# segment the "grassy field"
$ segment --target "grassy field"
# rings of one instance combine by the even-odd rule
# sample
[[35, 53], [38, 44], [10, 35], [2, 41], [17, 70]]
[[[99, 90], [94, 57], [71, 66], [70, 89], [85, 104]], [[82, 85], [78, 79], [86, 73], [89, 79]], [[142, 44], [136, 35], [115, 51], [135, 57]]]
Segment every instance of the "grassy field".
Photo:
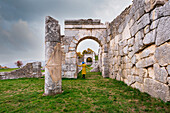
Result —
[[170, 112], [170, 103], [165, 103], [159, 99], [152, 98], [147, 93], [142, 93], [137, 90], [127, 86], [127, 85], [120, 81], [113, 80], [108, 78], [102, 78], [100, 72], [94, 73], [87, 72], [86, 79], [82, 79], [80, 72], [78, 79], [63, 79], [62, 83], [62, 87], [64, 92], [55, 96], [42, 96], [44, 91], [43, 92], [44, 86], [44, 78], [36, 78], [12, 80], [0, 80], [0, 112], [32, 112], [30, 113], [45, 112], [49, 113], [58, 112], [104, 112], [108, 113], [119, 112], [159, 112], [161, 113], [166, 112]]
[[8, 72], [19, 69], [20, 68], [11, 68], [7, 69], [0, 69], [0, 72]]

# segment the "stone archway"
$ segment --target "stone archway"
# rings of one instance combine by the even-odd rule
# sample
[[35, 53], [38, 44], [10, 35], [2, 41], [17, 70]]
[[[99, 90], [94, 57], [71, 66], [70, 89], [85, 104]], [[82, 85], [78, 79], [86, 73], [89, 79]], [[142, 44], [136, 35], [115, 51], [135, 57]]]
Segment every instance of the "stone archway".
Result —
[[101, 64], [99, 64], [102, 72], [102, 76], [104, 77], [108, 77], [108, 70], [107, 57], [107, 53], [106, 34], [106, 25], [100, 22], [100, 20], [94, 20], [90, 19], [86, 20], [80, 19], [82, 20], [66, 20], [65, 23], [65, 36], [62, 37], [62, 46], [63, 50], [62, 69], [62, 77], [65, 78], [77, 78], [77, 59], [76, 53], [77, 45], [82, 41], [86, 39], [92, 39], [98, 42], [101, 47], [101, 52], [100, 54], [102, 55], [101, 60]]

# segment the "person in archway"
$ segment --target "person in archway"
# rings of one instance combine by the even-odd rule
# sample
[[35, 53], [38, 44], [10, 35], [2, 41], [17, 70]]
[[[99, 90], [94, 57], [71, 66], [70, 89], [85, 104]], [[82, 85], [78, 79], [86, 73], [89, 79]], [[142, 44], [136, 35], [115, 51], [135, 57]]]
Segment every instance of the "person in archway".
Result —
[[82, 67], [82, 74], [84, 79], [85, 79], [86, 69], [86, 68], [90, 69], [89, 68], [83, 61], [82, 64], [83, 65], [79, 65], [77, 66]]

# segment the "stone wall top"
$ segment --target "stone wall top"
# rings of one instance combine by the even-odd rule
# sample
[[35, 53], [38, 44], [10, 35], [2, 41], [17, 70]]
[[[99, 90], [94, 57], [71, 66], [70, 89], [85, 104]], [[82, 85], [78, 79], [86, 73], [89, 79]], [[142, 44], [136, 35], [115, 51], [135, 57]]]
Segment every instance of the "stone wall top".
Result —
[[77, 20], [65, 20], [65, 25], [102, 25], [101, 20], [99, 19], [81, 19]]

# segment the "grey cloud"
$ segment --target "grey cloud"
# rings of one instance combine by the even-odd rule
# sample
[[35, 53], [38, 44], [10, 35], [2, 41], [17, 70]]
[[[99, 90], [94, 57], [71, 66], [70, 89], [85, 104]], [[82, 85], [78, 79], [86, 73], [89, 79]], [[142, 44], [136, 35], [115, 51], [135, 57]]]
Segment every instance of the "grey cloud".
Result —
[[51, 16], [60, 21], [62, 31], [63, 33], [64, 25], [64, 20], [67, 19], [91, 18], [98, 18], [104, 21], [111, 21], [122, 11], [131, 3], [131, 0], [79, 0], [0, 0], [0, 64], [13, 61], [17, 59], [40, 59], [40, 60], [44, 59], [44, 24], [45, 16]]

